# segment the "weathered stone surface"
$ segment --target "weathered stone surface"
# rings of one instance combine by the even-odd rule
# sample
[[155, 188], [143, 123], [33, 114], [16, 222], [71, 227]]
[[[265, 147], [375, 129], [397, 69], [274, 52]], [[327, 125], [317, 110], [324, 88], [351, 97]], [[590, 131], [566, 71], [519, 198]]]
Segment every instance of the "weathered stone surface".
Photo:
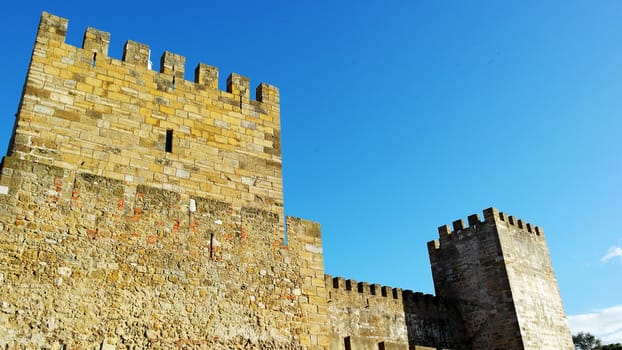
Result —
[[234, 73], [227, 79], [227, 91], [218, 91], [218, 69], [202, 64], [195, 70], [196, 82], [184, 81], [185, 57], [168, 52], [162, 56], [161, 73], [149, 69], [149, 46], [128, 40], [121, 61], [108, 57], [109, 33], [87, 28], [82, 49], [64, 43], [68, 20], [43, 13], [9, 152], [0, 165], [0, 348], [17, 349], [359, 349], [571, 349], [570, 336], [542, 230], [489, 210], [483, 223], [476, 216], [454, 222], [454, 232], [443, 226], [440, 241], [429, 244], [437, 297], [325, 275], [320, 224], [283, 215], [282, 171], [278, 88], [262, 83], [256, 89], [257, 101], [250, 101], [249, 79]]
[[469, 216], [469, 227], [465, 227], [463, 222], [454, 225], [453, 231], [447, 226], [439, 227], [440, 243], [433, 241], [428, 244], [436, 293], [440, 298], [450, 301], [457, 309], [464, 327], [464, 338], [472, 340], [471, 347], [479, 349], [499, 348], [508, 349], [572, 349], [573, 345], [561, 299], [542, 230], [499, 212], [492, 207], [484, 211], [484, 220], [480, 221], [478, 216]]

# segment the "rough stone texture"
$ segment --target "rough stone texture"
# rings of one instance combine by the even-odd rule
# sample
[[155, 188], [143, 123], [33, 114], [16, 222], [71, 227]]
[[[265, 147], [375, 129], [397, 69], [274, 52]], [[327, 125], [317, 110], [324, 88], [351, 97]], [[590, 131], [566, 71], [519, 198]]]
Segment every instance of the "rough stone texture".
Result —
[[[183, 80], [184, 57], [165, 52], [160, 74], [146, 68], [146, 45], [127, 43], [126, 62], [107, 57], [108, 33], [88, 28], [82, 50], [64, 43], [67, 20], [43, 13], [9, 156], [3, 159], [0, 202], [1, 229], [0, 346], [39, 348], [43, 346], [77, 348], [225, 348], [320, 348], [326, 341], [325, 309], [317, 299], [325, 294], [319, 226], [297, 218], [289, 246], [283, 244], [285, 220], [283, 216], [278, 89], [261, 83], [262, 102]], [[166, 152], [166, 130], [173, 130], [172, 152]], [[231, 89], [238, 91], [238, 79], [231, 82]], [[309, 243], [321, 250], [308, 252]]]
[[499, 238], [503, 250], [507, 273], [524, 344], [526, 349], [555, 349], [573, 346], [568, 332], [568, 328], [557, 282], [550, 260], [550, 256], [544, 238], [544, 232], [540, 229], [536, 230], [519, 220], [512, 224], [504, 215], [495, 214]]
[[330, 349], [342, 349], [347, 337], [353, 349], [377, 349], [383, 346], [387, 349], [407, 349], [411, 348], [422, 349], [430, 348], [437, 349], [460, 348], [462, 332], [461, 324], [454, 317], [456, 310], [442, 300], [433, 296], [379, 285], [326, 275], [326, 284], [328, 288], [328, 303], [330, 331]]
[[[2, 255], [1, 313], [7, 327], [0, 327], [0, 344], [38, 346], [39, 339], [45, 344], [55, 343], [80, 348], [95, 346], [105, 341], [120, 348], [156, 346], [168, 349], [180, 344], [192, 344], [198, 347], [227, 349], [242, 345], [259, 348], [297, 349], [306, 344], [312, 349], [310, 318], [318, 314], [318, 305], [307, 306], [325, 289], [323, 285], [307, 289], [308, 282], [302, 274], [306, 251], [296, 251], [294, 243], [287, 247], [282, 245], [279, 215], [256, 208], [243, 208], [238, 212], [225, 203], [195, 196], [196, 212], [189, 212], [184, 204], [189, 201], [178, 193], [142, 185], [129, 186], [120, 181], [91, 174], [81, 174], [57, 167], [6, 158], [2, 183], [15, 191], [17, 196], [1, 196], [3, 234], [0, 240]], [[320, 254], [319, 271], [324, 273]], [[310, 275], [309, 282], [317, 284]]]
[[[248, 79], [237, 75], [228, 80], [229, 92], [219, 91], [204, 74], [197, 77], [202, 84], [183, 80], [185, 57], [168, 52], [162, 55], [161, 74], [151, 70], [145, 66], [147, 46], [133, 42], [126, 43], [123, 61], [106, 57], [109, 34], [90, 27], [85, 35], [84, 49], [64, 44], [67, 21], [45, 13], [40, 25], [28, 74], [10, 153], [14, 157], [138, 184], [144, 184], [189, 195], [212, 198], [232, 204], [237, 210], [244, 206], [257, 206], [273, 212], [282, 213], [282, 188], [278, 89], [265, 84], [259, 85], [262, 101], [249, 101]], [[172, 132], [172, 152], [165, 152], [167, 130]], [[212, 66], [210, 79], [217, 79], [217, 72]]]
[[401, 290], [389, 289], [390, 293], [383, 295], [378, 286], [339, 277], [333, 278], [327, 274], [326, 283], [328, 287], [329, 317], [331, 328], [331, 349], [341, 349], [345, 338], [349, 336], [352, 346], [377, 349], [377, 344], [384, 342], [389, 348], [400, 349], [408, 349], [408, 332]]
[[467, 348], [482, 349], [573, 349], [573, 344], [542, 230], [491, 208], [484, 211], [485, 220], [481, 222], [478, 215], [470, 215], [468, 228], [461, 219], [453, 222], [453, 231], [448, 225], [439, 227], [440, 241], [428, 242], [436, 295], [456, 307], [460, 318], [464, 325], [464, 338]]
[[460, 221], [441, 230], [440, 241], [429, 244], [437, 297], [325, 275], [320, 224], [302, 219], [284, 216], [281, 169], [279, 90], [263, 82], [256, 87], [257, 102], [250, 100], [250, 79], [234, 73], [227, 80], [227, 91], [218, 91], [218, 69], [201, 63], [195, 70], [195, 82], [184, 81], [185, 57], [169, 52], [162, 54], [160, 73], [150, 70], [149, 46], [128, 40], [121, 61], [108, 57], [110, 34], [88, 27], [81, 49], [64, 43], [68, 20], [43, 13], [8, 155], [0, 165], [0, 348], [23, 349], [395, 349], [571, 349], [570, 336], [542, 231], [488, 209], [485, 222], [469, 216], [469, 229]]

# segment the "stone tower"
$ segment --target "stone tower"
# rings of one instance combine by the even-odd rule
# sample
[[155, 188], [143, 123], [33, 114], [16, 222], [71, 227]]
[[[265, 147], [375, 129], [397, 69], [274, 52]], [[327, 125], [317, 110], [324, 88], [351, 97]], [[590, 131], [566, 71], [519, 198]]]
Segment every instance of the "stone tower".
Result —
[[476, 215], [469, 217], [469, 228], [460, 221], [440, 229], [440, 241], [428, 244], [437, 296], [324, 274], [320, 224], [284, 215], [281, 165], [279, 90], [262, 82], [251, 98], [249, 78], [231, 73], [222, 92], [218, 88], [218, 69], [199, 62], [192, 82], [185, 79], [185, 57], [167, 51], [162, 55], [158, 72], [151, 70], [149, 46], [127, 40], [120, 60], [108, 56], [110, 33], [87, 27], [81, 48], [65, 43], [68, 20], [43, 12], [41, 19], [8, 153], [0, 165], [0, 349], [267, 349], [352, 350], [513, 349], [572, 349], [571, 340], [542, 230], [491, 209], [485, 211], [484, 222]]
[[[196, 68], [193, 81], [185, 81], [185, 57], [167, 51], [162, 56], [158, 73], [149, 68], [149, 46], [128, 40], [120, 60], [108, 56], [110, 34], [88, 27], [81, 48], [65, 43], [68, 20], [44, 12], [41, 18], [8, 155], [2, 160], [0, 187], [0, 347], [69, 349], [184, 348], [221, 349], [245, 348], [322, 349], [327, 340], [324, 276], [319, 225], [305, 220], [284, 217], [281, 168], [279, 90], [272, 85], [258, 84], [255, 100], [251, 98], [249, 79], [235, 73], [228, 76], [226, 92], [218, 89], [218, 69], [201, 63]], [[289, 243], [284, 245], [284, 228], [287, 223]]]
[[542, 229], [500, 212], [492, 207], [484, 211], [484, 221], [476, 214], [468, 217], [468, 228], [461, 219], [453, 222], [453, 230], [447, 225], [439, 227], [440, 241], [430, 241], [428, 245], [436, 295], [457, 308], [463, 327], [461, 336], [466, 349], [569, 349], [574, 348]]

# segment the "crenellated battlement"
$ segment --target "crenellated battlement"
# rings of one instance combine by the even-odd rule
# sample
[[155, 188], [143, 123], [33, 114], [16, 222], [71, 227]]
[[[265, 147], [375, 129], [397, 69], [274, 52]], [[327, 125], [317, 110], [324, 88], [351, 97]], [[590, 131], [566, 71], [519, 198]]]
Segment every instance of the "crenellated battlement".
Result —
[[[570, 337], [563, 313], [561, 303], [542, 228], [491, 207], [483, 211], [483, 218], [478, 214], [469, 215], [466, 222], [461, 219], [453, 221], [451, 225], [443, 225], [438, 228], [439, 240], [427, 242], [436, 295], [443, 300], [451, 301], [462, 316], [465, 336], [474, 340], [471, 348], [536, 349], [569, 349]], [[556, 325], [552, 327], [550, 315], [554, 315]]]
[[[82, 62], [95, 68], [100, 63], [115, 65], [122, 64], [144, 69], [159, 75], [160, 81], [158, 85], [159, 89], [170, 93], [179, 88], [184, 89], [185, 85], [194, 90], [210, 89], [218, 90], [218, 68], [200, 62], [195, 68], [194, 81], [185, 81], [185, 56], [166, 51], [162, 55], [160, 59], [160, 68], [159, 72], [152, 71], [150, 57], [151, 52], [148, 45], [129, 40], [125, 43], [121, 61], [108, 57], [108, 53], [110, 42], [110, 33], [89, 27], [85, 31], [81, 49], [88, 58]], [[65, 44], [68, 25], [68, 20], [43, 11], [37, 37], [37, 43], [54, 46]], [[238, 99], [237, 104], [255, 102], [250, 100], [250, 79], [232, 72], [227, 79], [225, 92]], [[279, 103], [279, 90], [274, 86], [265, 83], [261, 83], [256, 87], [256, 102], [268, 104], [278, 107]]]
[[374, 284], [366, 282], [358, 282], [352, 279], [346, 279], [342, 277], [336, 277], [326, 274], [325, 279], [326, 287], [328, 291], [335, 290], [356, 293], [360, 294], [362, 296], [371, 296], [397, 300], [398, 301], [407, 300], [412, 303], [432, 303], [436, 298], [432, 295], [418, 292], [414, 292], [411, 290], [403, 290], [400, 288], [395, 288], [388, 286], [383, 286], [379, 284]]
[[[484, 220], [481, 220], [480, 214], [473, 214], [467, 217], [467, 225], [463, 219], [459, 219], [452, 222], [452, 225], [442, 225], [438, 229], [441, 246], [443, 241], [450, 240], [456, 237], [462, 238], [465, 235], [473, 234], [480, 227], [484, 224], [505, 224], [506, 226], [538, 237], [544, 234], [542, 228], [526, 222], [522, 220], [498, 211], [498, 209], [492, 207], [487, 209], [483, 210], [483, 214]], [[439, 241], [429, 241], [428, 246], [429, 250], [434, 250], [439, 248]]]
[[228, 77], [225, 91], [219, 90], [218, 69], [200, 62], [194, 70], [194, 81], [185, 80], [186, 60], [184, 56], [167, 51], [161, 55], [159, 73], [151, 69], [149, 45], [130, 40], [125, 43], [121, 59], [109, 57], [110, 33], [89, 27], [84, 31], [81, 48], [66, 43], [68, 20], [45, 12], [41, 17], [21, 103], [16, 116], [17, 121], [9, 152], [11, 157], [102, 176], [135, 184], [147, 184], [162, 189], [219, 200], [240, 208], [245, 206], [258, 207], [283, 214], [279, 89], [263, 82], [256, 87], [256, 100], [251, 100], [250, 79], [234, 72]]
[[405, 304], [417, 306], [421, 309], [427, 306], [431, 306], [440, 303], [440, 299], [437, 296], [430, 294], [418, 292], [414, 292], [411, 290], [403, 290], [403, 299]]
[[497, 220], [515, 228], [540, 236], [544, 235], [543, 229], [530, 223], [526, 223], [524, 220], [515, 218], [514, 216], [507, 215], [506, 213], [500, 212], [494, 208], [489, 208], [484, 211], [485, 220], [490, 221]]
[[43, 12], [22, 93], [8, 153], [0, 163], [0, 273], [3, 310], [13, 315], [0, 330], [0, 348], [96, 348], [100, 349], [195, 346], [213, 349], [421, 349], [571, 349], [571, 339], [542, 229], [493, 208], [439, 228], [440, 240], [428, 243], [436, 296], [325, 274], [321, 226], [316, 222], [284, 215], [279, 99], [279, 89], [266, 83], [259, 84], [253, 101], [248, 77], [233, 73], [227, 78], [225, 91], [219, 90], [219, 69], [200, 62], [194, 70], [194, 81], [186, 80], [186, 57], [166, 50], [160, 57], [159, 71], [152, 70], [149, 45], [129, 40], [124, 45], [121, 60], [109, 57], [110, 33], [86, 27], [81, 47], [65, 44], [69, 20]]

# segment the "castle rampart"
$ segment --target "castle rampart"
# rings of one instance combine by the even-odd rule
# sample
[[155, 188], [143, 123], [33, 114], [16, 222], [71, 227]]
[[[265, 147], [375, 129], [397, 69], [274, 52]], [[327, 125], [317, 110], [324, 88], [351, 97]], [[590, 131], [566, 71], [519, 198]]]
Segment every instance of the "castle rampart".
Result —
[[347, 342], [356, 349], [377, 349], [381, 347], [388, 349], [396, 349], [457, 348], [457, 342], [460, 337], [460, 326], [453, 323], [451, 307], [432, 295], [374, 284], [325, 275], [328, 294], [328, 310], [331, 333], [330, 339], [331, 349], [342, 349]]
[[11, 156], [112, 178], [131, 183], [145, 184], [192, 195], [207, 196], [232, 203], [237, 208], [246, 205], [261, 207], [282, 214], [282, 194], [279, 101], [278, 88], [262, 83], [257, 86], [257, 101], [250, 100], [249, 78], [232, 73], [227, 80], [227, 91], [218, 91], [218, 69], [200, 63], [195, 70], [195, 83], [184, 80], [185, 60], [183, 56], [168, 52], [162, 55], [159, 73], [148, 69], [149, 47], [132, 41], [126, 43], [122, 61], [107, 57], [111, 34], [91, 28], [86, 29], [82, 49], [64, 43], [68, 20], [44, 13], [39, 29], [10, 152]]
[[[459, 219], [452, 222], [452, 226], [445, 225], [438, 227], [439, 237], [441, 242], [450, 240], [457, 236], [459, 239], [463, 235], [467, 235], [472, 234], [476, 231], [478, 226], [485, 223], [501, 223], [512, 229], [539, 236], [543, 236], [544, 232], [541, 228], [530, 223], [526, 223], [522, 220], [498, 211], [496, 208], [488, 208], [483, 211], [484, 217], [484, 221], [481, 220], [479, 214], [474, 214], [467, 217], [468, 227], [463, 220]], [[429, 242], [431, 250], [429, 251], [434, 251], [440, 248], [438, 242], [433, 241]]]
[[[283, 218], [278, 89], [263, 83], [257, 87], [257, 101], [249, 100], [249, 79], [233, 74], [227, 82], [228, 91], [217, 91], [217, 70], [202, 63], [196, 69], [196, 83], [183, 80], [185, 58], [168, 52], [163, 54], [160, 73], [148, 69], [149, 47], [128, 41], [121, 61], [108, 57], [109, 33], [87, 28], [82, 49], [64, 43], [67, 20], [44, 13], [40, 24], [9, 155], [3, 159], [0, 180], [1, 255], [0, 288], [4, 326], [0, 327], [0, 346], [13, 348], [26, 343], [29, 347], [118, 349], [136, 347], [232, 349], [239, 347], [294, 349], [327, 347], [324, 276], [319, 225], [300, 219]], [[284, 222], [289, 226], [289, 245], [283, 245]]]
[[12, 349], [35, 348], [64, 349], [321, 349], [571, 349], [570, 337], [542, 229], [491, 208], [484, 211], [484, 220], [475, 215], [439, 228], [439, 240], [428, 243], [436, 296], [324, 274], [321, 225], [304, 219], [284, 216], [281, 168], [279, 90], [263, 82], [256, 88], [256, 100], [251, 100], [249, 78], [233, 73], [227, 78], [226, 91], [218, 90], [218, 69], [199, 62], [192, 82], [185, 80], [185, 57], [168, 51], [161, 56], [159, 73], [151, 70], [149, 46], [133, 41], [126, 41], [121, 61], [108, 56], [110, 33], [87, 27], [81, 49], [65, 43], [68, 20], [43, 12], [9, 150], [0, 167], [0, 347]]

